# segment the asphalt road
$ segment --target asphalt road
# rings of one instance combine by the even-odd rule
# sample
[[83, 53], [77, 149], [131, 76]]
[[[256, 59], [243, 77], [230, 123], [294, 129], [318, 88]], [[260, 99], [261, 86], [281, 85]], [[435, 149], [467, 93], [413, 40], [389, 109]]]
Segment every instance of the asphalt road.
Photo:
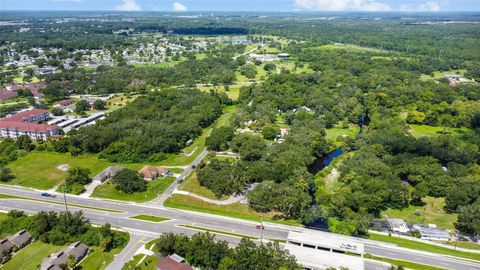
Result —
[[192, 166], [197, 166], [205, 157], [208, 153], [209, 152], [205, 149], [197, 156], [193, 162], [189, 164], [181, 174], [181, 175], [177, 177], [176, 181], [173, 182], [163, 193], [158, 195], [155, 199], [151, 201], [152, 204], [156, 204], [162, 206], [163, 206], [164, 201], [169, 197], [179, 184], [179, 182], [184, 180], [191, 172], [193, 170]]
[[[184, 233], [190, 236], [198, 231], [178, 226], [179, 225], [188, 225], [212, 229], [260, 238], [262, 232], [254, 227], [259, 223], [187, 211], [167, 209], [159, 206], [111, 201], [67, 195], [67, 200], [69, 204], [69, 210], [73, 211], [82, 210], [92, 223], [104, 224], [108, 222], [114, 226], [125, 228], [135, 232], [134, 234], [145, 238], [152, 239], [162, 232]], [[468, 270], [480, 269], [480, 262], [475, 263], [460, 259], [429, 253], [399, 248], [390, 244], [355, 238], [356, 241], [361, 241], [365, 243], [365, 252], [378, 256], [426, 264], [449, 269]], [[0, 193], [35, 199], [33, 200], [0, 199], [0, 209], [8, 210], [13, 208], [30, 212], [49, 211], [64, 211], [62, 195], [55, 198], [40, 197], [40, 191], [21, 188], [0, 186]], [[264, 239], [286, 239], [289, 230], [308, 230], [303, 228], [265, 223]], [[152, 215], [172, 219], [160, 223], [156, 223], [128, 218], [140, 214]], [[123, 211], [122, 213], [116, 213], [75, 207], [71, 204]], [[223, 235], [217, 235], [217, 239], [225, 240], [234, 246], [241, 238]], [[367, 269], [379, 269], [378, 266], [371, 267], [367, 263]], [[315, 231], [319, 234], [332, 235], [327, 232]], [[40, 202], [35, 200], [41, 200], [46, 202]], [[347, 238], [351, 237], [341, 236]]]

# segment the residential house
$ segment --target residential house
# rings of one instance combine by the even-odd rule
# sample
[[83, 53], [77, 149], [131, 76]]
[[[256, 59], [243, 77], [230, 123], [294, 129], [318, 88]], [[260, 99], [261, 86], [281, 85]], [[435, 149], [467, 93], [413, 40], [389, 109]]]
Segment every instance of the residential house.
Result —
[[180, 256], [176, 254], [163, 258], [157, 265], [157, 269], [160, 270], [193, 270], [193, 269], [189, 264], [185, 263], [185, 260]]
[[56, 108], [57, 108], [65, 112], [73, 112], [75, 108], [74, 103], [75, 102], [71, 99], [67, 99], [59, 101], [58, 101], [53, 104], [53, 107]]
[[148, 166], [144, 166], [143, 168], [138, 171], [138, 174], [143, 176], [144, 180], [149, 181], [151, 181], [155, 179], [160, 176], [164, 176], [168, 174], [169, 170], [163, 167]]
[[105, 182], [107, 180], [112, 178], [117, 174], [124, 169], [124, 167], [118, 166], [109, 166], [101, 172], [95, 176], [93, 177], [93, 181], [101, 183]]
[[0, 240], [0, 263], [2, 263], [5, 258], [13, 249], [13, 243], [12, 243], [6, 238], [7, 239]]
[[40, 270], [63, 270], [62, 266], [68, 264], [68, 259], [71, 255], [75, 258], [75, 262], [77, 263], [87, 256], [89, 249], [89, 247], [85, 245], [80, 242], [76, 242], [64, 248], [60, 251], [52, 254], [48, 257], [44, 259], [40, 266]]
[[20, 249], [21, 248], [22, 248], [29, 244], [32, 240], [33, 239], [31, 234], [27, 231], [26, 230], [22, 230], [7, 238], [13, 245]]

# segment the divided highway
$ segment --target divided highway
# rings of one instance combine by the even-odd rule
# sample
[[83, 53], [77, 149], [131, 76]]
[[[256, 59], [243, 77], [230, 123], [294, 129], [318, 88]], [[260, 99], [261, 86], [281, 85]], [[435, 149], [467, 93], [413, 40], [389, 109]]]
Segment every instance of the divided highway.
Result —
[[[152, 239], [162, 232], [184, 233], [190, 235], [197, 231], [177, 226], [180, 225], [189, 225], [256, 237], [260, 239], [262, 232], [254, 227], [259, 223], [225, 217], [180, 210], [167, 209], [157, 205], [147, 204], [141, 204], [111, 201], [67, 195], [68, 204], [121, 211], [120, 213], [68, 206], [71, 211], [82, 210], [92, 223], [102, 224], [107, 222], [127, 230], [133, 230], [147, 237]], [[363, 241], [365, 245], [365, 251], [373, 255], [426, 264], [449, 269], [466, 270], [480, 269], [480, 262], [475, 262], [424, 252], [400, 248], [386, 243], [377, 242], [355, 238], [356, 241]], [[64, 211], [63, 197], [48, 198], [40, 196], [40, 191], [16, 187], [12, 187], [1, 185], [0, 190], [1, 194], [30, 198], [32, 200], [10, 199], [0, 199], [0, 210], [18, 209], [33, 213], [41, 211]], [[271, 239], [286, 240], [289, 230], [307, 230], [303, 228], [266, 223], [263, 235], [265, 240]], [[159, 223], [148, 222], [129, 218], [141, 214], [158, 216], [171, 219], [171, 220]], [[217, 238], [225, 240], [232, 244], [238, 243], [239, 238], [220, 234]], [[319, 234], [331, 235], [331, 233], [318, 231]]]

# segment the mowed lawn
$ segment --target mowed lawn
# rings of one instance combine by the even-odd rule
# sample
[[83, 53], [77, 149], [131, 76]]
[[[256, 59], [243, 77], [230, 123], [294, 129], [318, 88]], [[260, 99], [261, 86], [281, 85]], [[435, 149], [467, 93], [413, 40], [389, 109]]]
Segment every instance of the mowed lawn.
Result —
[[422, 125], [411, 124], [409, 125], [410, 129], [409, 132], [415, 137], [433, 137], [441, 135], [445, 133], [446, 134], [450, 134], [455, 136], [459, 136], [466, 133], [470, 132], [470, 129], [463, 127], [465, 128], [450, 128], [438, 127], [434, 126]]
[[[44, 190], [52, 188], [63, 180], [66, 173], [58, 168], [61, 165], [67, 164], [71, 166], [76, 166], [84, 168], [88, 168], [91, 172], [90, 176], [94, 176], [111, 164], [105, 160], [100, 160], [94, 157], [86, 156], [72, 156], [65, 154], [50, 152], [42, 152], [34, 151], [24, 156], [6, 166], [12, 170], [13, 175], [17, 177], [19, 185], [31, 187]], [[8, 183], [16, 184], [16, 180], [13, 180]]]
[[423, 201], [427, 204], [423, 206], [414, 206], [412, 205], [406, 208], [401, 210], [395, 209], [389, 209], [382, 212], [382, 217], [387, 218], [399, 218], [403, 219], [408, 222], [416, 223], [435, 224], [441, 228], [452, 229], [454, 228], [454, 224], [457, 220], [457, 214], [447, 214], [444, 210], [445, 202], [445, 198], [424, 197]]
[[111, 180], [107, 181], [101, 185], [96, 188], [91, 197], [103, 198], [108, 199], [128, 201], [139, 202], [145, 202], [153, 199], [159, 194], [163, 193], [176, 179], [175, 177], [167, 177], [163, 179], [161, 178], [148, 182], [147, 186], [147, 190], [143, 192], [137, 192], [129, 194], [119, 190], [115, 188], [116, 186]]
[[57, 252], [63, 247], [44, 243], [39, 241], [30, 244], [24, 248], [19, 251], [15, 256], [0, 269], [5, 270], [33, 270], [38, 269], [43, 259], [50, 255], [52, 253]]
[[80, 263], [81, 269], [86, 269], [84, 270], [90, 269], [101, 270], [106, 268], [113, 260], [116, 254], [120, 253], [123, 248], [123, 247], [113, 249], [107, 252], [103, 252], [101, 248], [96, 246], [93, 246], [88, 256]]
[[228, 196], [222, 196], [221, 198], [217, 198], [213, 192], [209, 189], [206, 187], [201, 186], [198, 180], [197, 176], [195, 172], [193, 172], [187, 177], [183, 183], [178, 186], [178, 189], [190, 192], [207, 198], [219, 200], [224, 200], [228, 198]]
[[[148, 256], [141, 254], [136, 254], [129, 262], [125, 264], [122, 270], [138, 269], [143, 270], [155, 270], [157, 269], [156, 265], [160, 262], [160, 259], [154, 256]], [[147, 257], [140, 263], [139, 263], [141, 259], [145, 256]]]
[[189, 196], [177, 194], [174, 194], [164, 202], [165, 207], [175, 208], [194, 211], [230, 217], [260, 222], [261, 218], [265, 221], [273, 222], [291, 225], [301, 225], [297, 220], [280, 220], [274, 219], [275, 214], [274, 212], [262, 213], [254, 211], [246, 205], [244, 205], [237, 203], [226, 205], [218, 205], [206, 202], [196, 198]]

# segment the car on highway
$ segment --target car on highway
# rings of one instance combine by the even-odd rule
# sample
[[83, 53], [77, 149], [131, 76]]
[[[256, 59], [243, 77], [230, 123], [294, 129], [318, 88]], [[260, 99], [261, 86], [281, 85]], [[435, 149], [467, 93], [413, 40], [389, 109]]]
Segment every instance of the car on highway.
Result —
[[43, 192], [45, 193], [41, 193], [41, 196], [46, 197], [50, 197], [54, 198], [57, 196], [55, 194], [51, 194], [47, 192]]

